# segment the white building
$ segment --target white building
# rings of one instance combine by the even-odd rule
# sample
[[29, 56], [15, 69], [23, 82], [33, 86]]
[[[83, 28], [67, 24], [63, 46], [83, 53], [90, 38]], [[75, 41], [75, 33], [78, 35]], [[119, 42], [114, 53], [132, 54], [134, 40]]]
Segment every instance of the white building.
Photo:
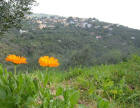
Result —
[[20, 32], [19, 30], [20, 34], [27, 33], [29, 32], [26, 30], [21, 30], [20, 28]]
[[101, 39], [103, 37], [101, 36], [96, 36], [96, 39]]
[[46, 28], [46, 24], [40, 24], [39, 27], [41, 29]]
[[132, 40], [136, 39], [134, 38], [136, 37], [131, 37]]

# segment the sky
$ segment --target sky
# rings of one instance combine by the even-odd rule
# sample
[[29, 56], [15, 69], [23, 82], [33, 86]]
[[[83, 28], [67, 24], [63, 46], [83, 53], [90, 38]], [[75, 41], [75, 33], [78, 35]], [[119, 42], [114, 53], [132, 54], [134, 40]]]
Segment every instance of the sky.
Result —
[[92, 18], [94, 17], [102, 21], [118, 24], [119, 24], [130, 27], [131, 28], [139, 29], [140, 31], [140, 0], [35, 0], [37, 1], [39, 5], [34, 7], [33, 7], [32, 11], [35, 13], [42, 13], [56, 15], [64, 16], [69, 17], [69, 16], [85, 18]]

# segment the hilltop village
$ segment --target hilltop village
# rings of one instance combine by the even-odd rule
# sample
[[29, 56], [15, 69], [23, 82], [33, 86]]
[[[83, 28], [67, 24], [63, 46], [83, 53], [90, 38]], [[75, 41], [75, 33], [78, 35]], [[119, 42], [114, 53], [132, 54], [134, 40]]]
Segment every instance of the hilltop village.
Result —
[[[101, 23], [98, 19], [94, 18], [84, 18], [72, 17], [68, 17], [52, 16], [45, 16], [41, 17], [35, 16], [27, 16], [26, 19], [31, 21], [31, 23], [37, 25], [35, 26], [37, 27], [33, 26], [32, 30], [41, 29], [39, 30], [45, 29], [49, 29], [54, 30], [58, 27], [56, 26], [61, 26], [66, 27], [73, 26], [77, 28], [86, 29], [92, 29], [96, 30], [96, 29], [100, 30], [98, 29], [103, 29], [111, 32], [112, 31], [114, 27], [118, 27], [122, 26], [118, 24], [105, 23]], [[20, 30], [21, 35], [23, 33], [25, 33], [29, 31], [27, 30]], [[103, 37], [100, 35], [96, 35], [96, 39], [100, 39]], [[95, 35], [95, 33], [93, 32], [89, 33], [92, 35]], [[135, 39], [135, 37], [132, 37], [132, 39]], [[111, 33], [107, 34], [110, 35], [111, 35]]]

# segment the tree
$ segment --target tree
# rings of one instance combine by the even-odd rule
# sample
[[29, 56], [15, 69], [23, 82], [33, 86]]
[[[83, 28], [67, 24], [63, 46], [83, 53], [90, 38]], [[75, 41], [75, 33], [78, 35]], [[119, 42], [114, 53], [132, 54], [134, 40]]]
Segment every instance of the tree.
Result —
[[7, 31], [8, 31], [8, 29], [15, 27], [15, 28], [19, 28], [21, 27], [21, 23], [22, 19], [26, 18], [25, 17], [25, 15], [32, 13], [30, 11], [32, 6], [36, 3], [35, 0], [0, 0], [0, 34], [2, 34]]

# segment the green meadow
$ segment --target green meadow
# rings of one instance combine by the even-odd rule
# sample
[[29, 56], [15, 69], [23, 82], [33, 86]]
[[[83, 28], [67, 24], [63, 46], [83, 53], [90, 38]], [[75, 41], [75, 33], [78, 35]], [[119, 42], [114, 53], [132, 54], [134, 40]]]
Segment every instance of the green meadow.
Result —
[[36, 70], [30, 73], [21, 72], [17, 72], [17, 76], [13, 72], [7, 71], [6, 67], [0, 66], [0, 108], [140, 108], [140, 56], [133, 56], [126, 62], [122, 62], [118, 64], [108, 65], [104, 65], [89, 67], [83, 67], [71, 68], [66, 71], [61, 71], [56, 68], [48, 68], [46, 71], [46, 68], [40, 70]]

